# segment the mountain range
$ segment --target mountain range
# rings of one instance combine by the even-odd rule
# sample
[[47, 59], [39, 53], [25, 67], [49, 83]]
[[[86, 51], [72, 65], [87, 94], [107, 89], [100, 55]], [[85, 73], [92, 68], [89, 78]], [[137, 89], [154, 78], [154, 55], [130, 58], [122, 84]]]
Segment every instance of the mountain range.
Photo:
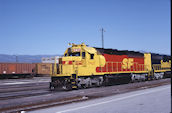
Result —
[[0, 54], [0, 62], [3, 63], [1, 62], [12, 63], [17, 63], [15, 62], [22, 63], [40, 63], [42, 58], [45, 57], [49, 57], [62, 56], [60, 55], [14, 55]]

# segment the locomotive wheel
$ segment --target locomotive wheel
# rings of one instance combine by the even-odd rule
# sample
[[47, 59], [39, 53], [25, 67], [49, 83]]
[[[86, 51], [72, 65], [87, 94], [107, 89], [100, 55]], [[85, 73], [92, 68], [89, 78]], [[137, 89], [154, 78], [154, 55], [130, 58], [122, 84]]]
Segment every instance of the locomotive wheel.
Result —
[[53, 87], [52, 85], [49, 89], [51, 90], [49, 91], [54, 91], [55, 89], [54, 85]]
[[70, 91], [71, 89], [72, 91], [72, 85], [71, 84], [67, 84], [66, 86], [66, 90]]
[[56, 88], [52, 85], [51, 81], [49, 85], [49, 90], [52, 91], [56, 90], [54, 89]]

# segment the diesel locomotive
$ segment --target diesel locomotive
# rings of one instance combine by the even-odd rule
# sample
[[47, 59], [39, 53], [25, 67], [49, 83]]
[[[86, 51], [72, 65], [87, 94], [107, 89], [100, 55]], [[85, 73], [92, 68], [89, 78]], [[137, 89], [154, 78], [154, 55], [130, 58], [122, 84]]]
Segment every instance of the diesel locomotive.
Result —
[[110, 49], [99, 48], [93, 47], [89, 47], [83, 43], [78, 45], [76, 44], [71, 44], [72, 47], [69, 47], [65, 52], [63, 57], [59, 58], [59, 64], [54, 63], [51, 76], [50, 89], [52, 90], [57, 88], [61, 88], [69, 90], [72, 89], [81, 88], [85, 88], [95, 86], [107, 85], [112, 83], [121, 80], [129, 82], [142, 81], [156, 79], [161, 79], [167, 76], [167, 75], [171, 75], [171, 56], [166, 55], [162, 55], [151, 53], [144, 53], [133, 51]]

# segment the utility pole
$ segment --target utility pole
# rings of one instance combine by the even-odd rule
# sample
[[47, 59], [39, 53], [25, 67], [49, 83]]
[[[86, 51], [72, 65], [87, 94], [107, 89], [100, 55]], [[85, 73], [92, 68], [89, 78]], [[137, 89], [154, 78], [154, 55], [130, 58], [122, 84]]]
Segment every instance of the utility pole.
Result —
[[105, 32], [105, 31], [102, 27], [101, 31], [102, 35], [102, 48], [104, 48], [104, 37], [103, 32]]

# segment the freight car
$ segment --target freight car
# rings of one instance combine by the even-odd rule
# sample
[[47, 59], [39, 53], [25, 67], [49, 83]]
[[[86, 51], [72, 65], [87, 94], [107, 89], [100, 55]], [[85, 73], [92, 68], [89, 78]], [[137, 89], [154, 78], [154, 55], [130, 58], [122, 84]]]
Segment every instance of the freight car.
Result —
[[7, 78], [22, 77], [31, 77], [35, 76], [32, 74], [34, 74], [34, 70], [36, 66], [36, 64], [26, 63], [0, 63], [0, 78]]
[[0, 63], [0, 78], [22, 78], [27, 77], [42, 76], [48, 76], [53, 73], [52, 72], [53, 65], [52, 63]]
[[36, 63], [35, 74], [35, 76], [48, 76], [46, 75], [50, 76], [48, 75], [52, 74], [52, 68], [53, 64], [51, 63]]
[[107, 85], [114, 82], [114, 80], [121, 80], [121, 79], [129, 82], [130, 81], [134, 82], [135, 81], [140, 81], [156, 79], [160, 79], [164, 77], [164, 73], [171, 73], [171, 56], [167, 56], [163, 55], [147, 53], [143, 53], [132, 51], [121, 51], [113, 49], [108, 49], [89, 47], [83, 43], [79, 45], [73, 44], [72, 43], [72, 47], [68, 48], [64, 53], [64, 57], [60, 58], [59, 59], [59, 63], [58, 67], [55, 62], [52, 75], [51, 74], [50, 90], [60, 87], [64, 89], [82, 88], [96, 86]]

